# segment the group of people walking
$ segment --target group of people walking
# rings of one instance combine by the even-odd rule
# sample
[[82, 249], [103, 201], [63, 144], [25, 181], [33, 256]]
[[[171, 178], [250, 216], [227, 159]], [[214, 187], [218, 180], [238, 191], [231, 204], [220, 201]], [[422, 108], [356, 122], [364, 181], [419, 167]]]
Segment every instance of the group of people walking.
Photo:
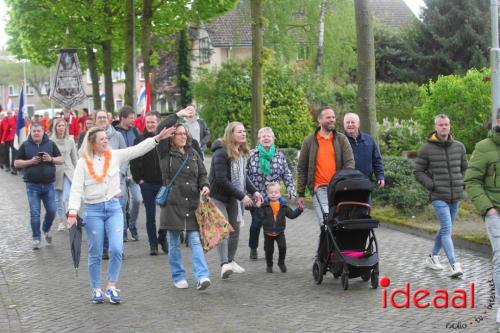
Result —
[[[121, 298], [116, 287], [123, 257], [123, 243], [128, 240], [127, 228], [133, 240], [138, 240], [137, 219], [140, 203], [144, 203], [146, 214], [146, 227], [151, 255], [157, 255], [159, 247], [169, 255], [169, 265], [174, 286], [182, 290], [189, 286], [181, 255], [181, 234], [185, 236], [191, 250], [191, 261], [196, 288], [202, 291], [211, 285], [210, 274], [201, 243], [199, 229], [195, 215], [201, 197], [209, 197], [233, 227], [228, 237], [217, 246], [221, 279], [227, 279], [234, 273], [242, 273], [246, 270], [235, 261], [244, 211], [249, 208], [252, 218], [249, 234], [249, 258], [257, 261], [260, 231], [263, 227], [266, 272], [273, 273], [274, 242], [278, 247], [278, 268], [286, 273], [286, 218], [293, 219], [300, 215], [305, 207], [305, 190], [325, 200], [313, 200], [312, 204], [321, 225], [324, 213], [328, 212], [326, 186], [339, 169], [355, 168], [376, 181], [379, 187], [385, 186], [383, 163], [377, 145], [371, 136], [360, 131], [360, 118], [354, 113], [345, 114], [343, 121], [344, 134], [337, 131], [335, 113], [332, 108], [322, 108], [317, 115], [318, 129], [303, 140], [297, 167], [297, 188], [284, 154], [276, 148], [274, 131], [267, 126], [258, 130], [258, 143], [255, 149], [248, 149], [245, 125], [239, 122], [229, 122], [222, 138], [213, 140], [211, 165], [208, 173], [203, 163], [205, 147], [210, 140], [209, 127], [198, 117], [194, 104], [185, 108], [161, 121], [159, 114], [152, 112], [143, 117], [144, 133], [136, 129], [133, 109], [128, 107], [121, 108], [119, 121], [113, 127], [106, 112], [97, 111], [82, 124], [82, 131], [76, 136], [70, 134], [71, 124], [63, 117], [54, 120], [51, 138], [45, 133], [43, 124], [31, 122], [29, 139], [19, 148], [13, 167], [22, 169], [28, 196], [34, 249], [39, 249], [43, 235], [46, 242], [51, 243], [51, 224], [57, 215], [60, 231], [77, 223], [78, 214], [82, 217], [88, 240], [88, 264], [93, 303], [101, 303], [106, 296], [111, 303], [120, 303]], [[442, 248], [449, 262], [450, 276], [457, 277], [464, 273], [455, 255], [451, 233], [465, 186], [472, 200], [485, 217], [489, 236], [493, 246], [495, 283], [500, 287], [499, 205], [500, 201], [496, 184], [499, 151], [500, 113], [490, 138], [478, 143], [468, 168], [465, 147], [451, 135], [450, 119], [445, 115], [435, 116], [435, 128], [419, 151], [415, 164], [415, 176], [429, 191], [432, 204], [440, 224], [432, 251], [426, 259], [426, 266], [441, 271], [444, 267], [438, 258]], [[155, 198], [161, 187], [175, 179], [166, 204], [161, 210], [157, 229]], [[101, 288], [100, 273], [103, 258], [110, 258], [105, 292]], [[40, 231], [40, 201], [47, 211]], [[285, 185], [287, 197], [282, 194], [281, 181]], [[292, 210], [289, 203], [295, 200], [298, 207]]]

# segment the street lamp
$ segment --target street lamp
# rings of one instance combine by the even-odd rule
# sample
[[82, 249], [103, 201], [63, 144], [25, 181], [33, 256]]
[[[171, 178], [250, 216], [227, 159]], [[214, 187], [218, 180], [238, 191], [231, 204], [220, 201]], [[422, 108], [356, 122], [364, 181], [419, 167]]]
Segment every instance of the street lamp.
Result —
[[498, 0], [491, 0], [490, 4], [491, 20], [492, 43], [492, 47], [490, 51], [491, 67], [492, 99], [492, 127], [495, 126], [497, 114], [497, 111], [500, 107], [500, 50], [499, 46], [498, 9]]

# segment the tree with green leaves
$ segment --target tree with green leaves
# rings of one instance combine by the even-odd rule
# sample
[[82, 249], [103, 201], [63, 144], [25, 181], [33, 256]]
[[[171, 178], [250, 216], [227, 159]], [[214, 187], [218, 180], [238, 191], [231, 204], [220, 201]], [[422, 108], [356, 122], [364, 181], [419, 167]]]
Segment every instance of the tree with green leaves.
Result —
[[463, 74], [472, 68], [482, 68], [488, 66], [488, 50], [490, 39], [490, 27], [489, 0], [456, 0], [452, 1], [444, 0], [425, 0], [426, 9], [424, 8], [421, 17], [423, 21], [418, 23], [412, 40], [410, 50], [415, 50], [412, 54], [418, 65], [417, 69], [420, 75], [421, 81], [436, 78], [440, 75], [454, 74]]

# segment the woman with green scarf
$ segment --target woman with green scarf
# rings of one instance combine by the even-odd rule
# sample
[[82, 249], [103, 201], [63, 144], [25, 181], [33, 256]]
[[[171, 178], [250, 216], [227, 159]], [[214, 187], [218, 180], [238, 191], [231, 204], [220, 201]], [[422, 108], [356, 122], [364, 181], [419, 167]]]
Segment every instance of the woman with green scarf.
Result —
[[[269, 127], [263, 127], [258, 132], [258, 145], [251, 153], [247, 166], [247, 176], [256, 187], [260, 193], [266, 193], [266, 184], [273, 182], [279, 182], [283, 180], [287, 188], [289, 199], [295, 198], [295, 188], [292, 175], [287, 163], [285, 156], [282, 152], [278, 151], [274, 145], [275, 137], [273, 130]], [[252, 212], [252, 223], [250, 227], [249, 245], [250, 249], [250, 259], [257, 260], [258, 256], [257, 251], [261, 226], [254, 212]]]

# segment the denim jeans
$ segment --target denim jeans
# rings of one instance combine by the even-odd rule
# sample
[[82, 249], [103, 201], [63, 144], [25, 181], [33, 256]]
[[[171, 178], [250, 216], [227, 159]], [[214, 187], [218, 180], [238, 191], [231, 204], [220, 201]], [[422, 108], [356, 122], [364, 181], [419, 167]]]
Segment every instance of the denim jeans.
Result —
[[42, 228], [42, 232], [48, 232], [50, 229], [56, 214], [55, 194], [54, 183], [46, 184], [30, 183], [26, 183], [27, 193], [30, 210], [30, 220], [33, 240], [41, 240], [40, 224], [41, 208], [41, 201], [42, 201], [46, 211]]
[[56, 215], [59, 220], [61, 221], [65, 221], [66, 219], [66, 214], [69, 198], [71, 187], [71, 182], [67, 176], [64, 176], [63, 183], [63, 189], [61, 190], [54, 190], [56, 191], [56, 195], [55, 197], [57, 209]]
[[323, 213], [327, 214], [329, 213], [328, 200], [327, 186], [323, 186], [325, 187], [319, 187], [316, 192], [312, 199], [313, 207], [317, 216], [319, 225], [322, 226], [324, 222], [324, 218]]
[[487, 216], [485, 217], [485, 221], [487, 232], [492, 248], [493, 256], [492, 260], [493, 270], [493, 276], [495, 285], [496, 297], [497, 301], [500, 301], [500, 215], [496, 214], [495, 215]]
[[[209, 272], [208, 267], [200, 240], [200, 235], [198, 231], [187, 231], [187, 238], [189, 246], [191, 250], [192, 271], [195, 279], [197, 282], [202, 278], [209, 278]], [[169, 256], [169, 263], [173, 281], [178, 282], [186, 278], [186, 273], [182, 262], [180, 238], [180, 231], [167, 230]]]
[[109, 254], [110, 258], [108, 266], [108, 271], [107, 280], [113, 282], [117, 282], [121, 266], [123, 249], [123, 218], [121, 206], [117, 197], [105, 202], [94, 204], [84, 204], [84, 228], [87, 234], [88, 242], [88, 266], [90, 283], [92, 288], [96, 288], [101, 287], [100, 277], [104, 237], [104, 232], [108, 236], [109, 242]]
[[[156, 224], [156, 204], [155, 199], [158, 192], [162, 185], [161, 183], [153, 183], [145, 182], [140, 185], [144, 204], [146, 213], [146, 225], [147, 233], [150, 245], [158, 245], [158, 238], [156, 232], [157, 231]], [[162, 231], [165, 232], [164, 230], [159, 230], [160, 235]]]
[[451, 235], [452, 235], [452, 226], [457, 215], [460, 202], [456, 201], [449, 203], [445, 201], [439, 200], [433, 200], [432, 203], [436, 215], [439, 220], [440, 224], [440, 228], [436, 234], [434, 246], [432, 252], [432, 256], [438, 255], [439, 251], [443, 248], [450, 264], [453, 265], [456, 261], [453, 243]]
[[[121, 173], [120, 176], [120, 186], [121, 194], [118, 200], [122, 209], [123, 225], [123, 237], [127, 236], [126, 235], [127, 226], [126, 211], [126, 199], [127, 197], [125, 196], [126, 190], [126, 178]], [[108, 253], [109, 243], [108, 237], [106, 231], [105, 229], [104, 234], [103, 251]]]

